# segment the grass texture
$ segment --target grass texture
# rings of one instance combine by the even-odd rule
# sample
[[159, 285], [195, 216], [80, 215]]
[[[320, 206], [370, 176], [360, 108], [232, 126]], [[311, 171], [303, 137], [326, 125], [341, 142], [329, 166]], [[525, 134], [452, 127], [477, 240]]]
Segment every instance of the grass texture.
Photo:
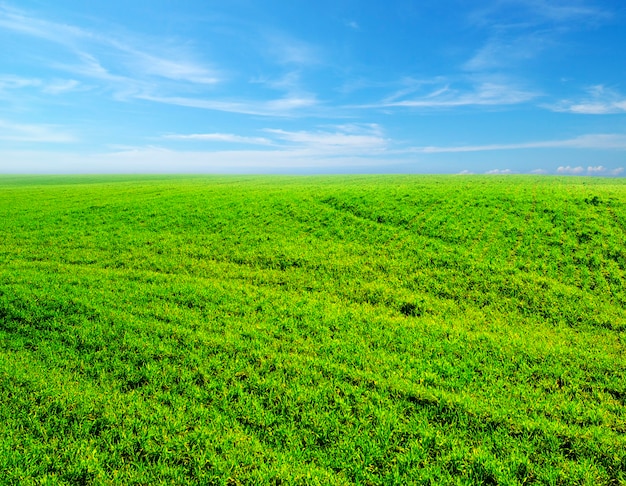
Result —
[[455, 484], [626, 484], [626, 181], [621, 179], [463, 176], [233, 177], [131, 176], [11, 177], [0, 177], [0, 483], [13, 485], [60, 484], [348, 485]]

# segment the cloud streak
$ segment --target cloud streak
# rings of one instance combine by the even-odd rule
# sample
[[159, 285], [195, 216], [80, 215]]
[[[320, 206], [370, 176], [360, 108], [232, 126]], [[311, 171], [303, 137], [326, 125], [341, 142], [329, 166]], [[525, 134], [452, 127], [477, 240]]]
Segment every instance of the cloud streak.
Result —
[[411, 152], [429, 154], [440, 153], [458, 153], [475, 152], [496, 151], [529, 149], [558, 148], [611, 150], [626, 150], [626, 134], [589, 134], [573, 138], [561, 140], [539, 141], [510, 144], [498, 144], [455, 146], [431, 146], [417, 147], [409, 149]]
[[290, 97], [281, 98], [267, 101], [226, 101], [210, 99], [170, 96], [161, 96], [141, 93], [133, 95], [135, 98], [160, 103], [201, 109], [243, 114], [265, 116], [281, 116], [286, 117], [295, 116], [301, 114], [303, 110], [309, 109], [317, 105], [317, 101], [312, 98]]
[[306, 147], [311, 150], [327, 153], [340, 153], [365, 154], [384, 151], [390, 142], [383, 135], [379, 125], [337, 125], [333, 131], [324, 130], [310, 131], [288, 131], [280, 129], [266, 129], [265, 131], [282, 141], [295, 146]]

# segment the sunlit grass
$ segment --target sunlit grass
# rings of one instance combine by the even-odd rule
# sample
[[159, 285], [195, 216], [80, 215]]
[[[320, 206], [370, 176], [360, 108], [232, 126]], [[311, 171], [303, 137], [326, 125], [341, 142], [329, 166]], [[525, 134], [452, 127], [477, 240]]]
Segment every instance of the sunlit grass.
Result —
[[152, 177], [0, 178], [0, 476], [8, 484], [478, 484], [617, 484], [626, 482], [626, 361], [623, 338], [626, 327], [626, 182], [620, 179], [419, 176], [285, 177]]

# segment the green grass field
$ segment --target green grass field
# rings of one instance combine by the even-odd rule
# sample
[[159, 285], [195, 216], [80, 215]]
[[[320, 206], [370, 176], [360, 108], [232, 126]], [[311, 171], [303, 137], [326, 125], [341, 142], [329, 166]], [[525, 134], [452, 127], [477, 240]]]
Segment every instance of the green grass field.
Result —
[[626, 180], [507, 176], [171, 177], [4, 177], [0, 180], [0, 484], [276, 484], [626, 484]]

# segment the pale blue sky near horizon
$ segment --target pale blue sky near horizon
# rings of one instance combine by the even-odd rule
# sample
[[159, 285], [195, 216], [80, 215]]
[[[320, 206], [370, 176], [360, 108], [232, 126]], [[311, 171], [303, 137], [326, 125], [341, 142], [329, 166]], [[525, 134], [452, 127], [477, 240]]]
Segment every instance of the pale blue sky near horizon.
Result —
[[529, 173], [626, 176], [626, 3], [606, 0], [387, 0], [231, 0], [225, 3], [211, 0], [6, 1], [0, 1], [0, 173]]

